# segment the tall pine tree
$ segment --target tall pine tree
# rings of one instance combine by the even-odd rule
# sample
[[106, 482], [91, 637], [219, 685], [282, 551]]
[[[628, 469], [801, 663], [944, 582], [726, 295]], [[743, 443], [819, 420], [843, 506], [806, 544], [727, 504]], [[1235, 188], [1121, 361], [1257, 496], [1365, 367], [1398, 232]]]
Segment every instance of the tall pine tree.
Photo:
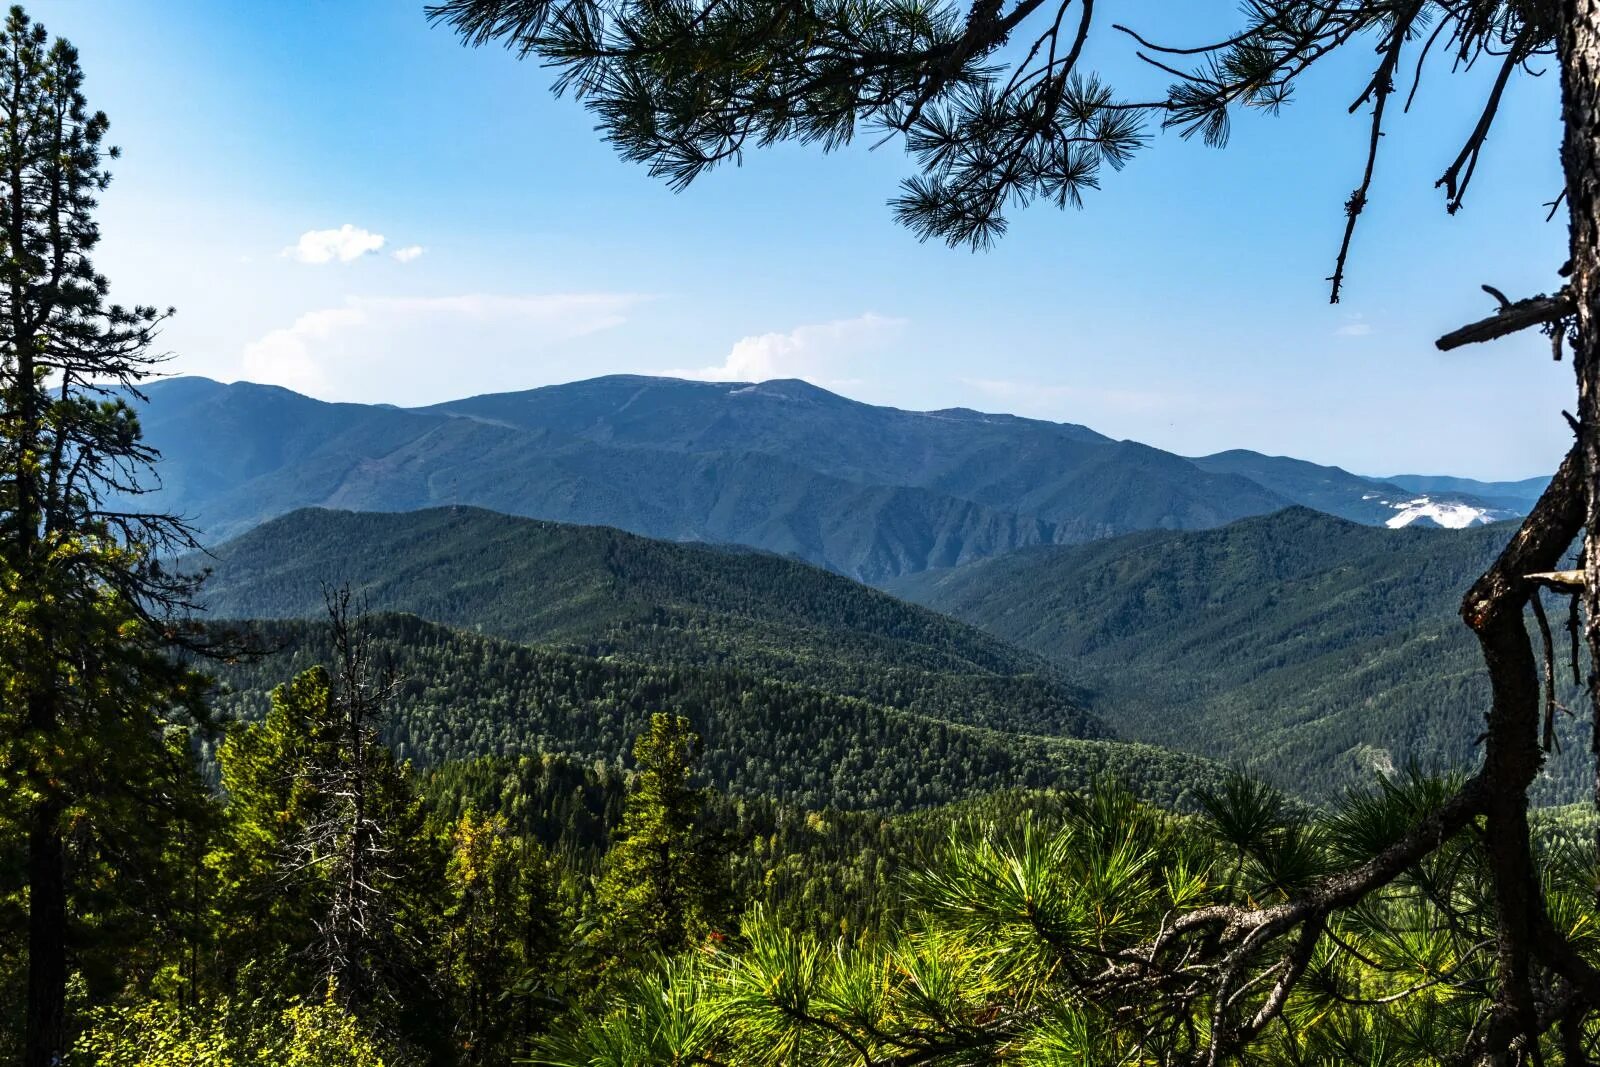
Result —
[[602, 942], [614, 961], [633, 959], [650, 952], [669, 954], [682, 950], [713, 927], [720, 900], [717, 851], [703, 824], [704, 792], [692, 785], [695, 749], [699, 740], [687, 718], [656, 712], [633, 748], [637, 769], [615, 844], [607, 854], [597, 892]]
[[65, 1045], [71, 886], [78, 846], [130, 805], [150, 815], [169, 807], [144, 770], [164, 762], [159, 721], [179, 706], [198, 713], [204, 685], [165, 654], [170, 640], [181, 635], [172, 617], [187, 607], [190, 585], [162, 570], [156, 555], [189, 542], [184, 527], [173, 518], [130, 510], [125, 501], [136, 496], [154, 453], [140, 441], [139, 423], [126, 400], [160, 360], [150, 349], [163, 315], [150, 307], [128, 307], [108, 302], [109, 285], [89, 260], [100, 234], [92, 213], [108, 181], [105, 115], [87, 109], [77, 52], [13, 7], [0, 31], [0, 790], [12, 792], [25, 842], [28, 980], [23, 1063], [35, 1067], [57, 1063]]

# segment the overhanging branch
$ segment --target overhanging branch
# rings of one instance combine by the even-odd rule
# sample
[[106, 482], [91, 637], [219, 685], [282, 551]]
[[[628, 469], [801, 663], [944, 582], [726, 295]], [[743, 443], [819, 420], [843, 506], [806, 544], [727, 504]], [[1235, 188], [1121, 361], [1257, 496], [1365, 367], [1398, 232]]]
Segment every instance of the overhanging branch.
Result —
[[1489, 341], [1529, 328], [1557, 322], [1575, 312], [1575, 306], [1569, 290], [1564, 288], [1551, 296], [1541, 295], [1514, 302], [1504, 303], [1496, 314], [1448, 333], [1437, 340], [1435, 345], [1442, 351], [1448, 351], [1468, 344]]

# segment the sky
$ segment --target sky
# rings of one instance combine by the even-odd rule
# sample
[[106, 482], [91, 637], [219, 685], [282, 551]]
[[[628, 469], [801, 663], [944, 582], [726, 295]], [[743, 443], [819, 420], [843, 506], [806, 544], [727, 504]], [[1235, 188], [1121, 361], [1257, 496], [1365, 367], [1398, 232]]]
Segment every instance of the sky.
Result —
[[[413, 405], [623, 372], [741, 381], [797, 376], [863, 401], [919, 410], [961, 406], [1075, 423], [1191, 456], [1237, 447], [1331, 463], [1365, 474], [1440, 473], [1499, 479], [1549, 473], [1571, 439], [1560, 410], [1574, 406], [1571, 370], [1537, 334], [1440, 354], [1432, 339], [1494, 310], [1483, 282], [1516, 297], [1556, 289], [1567, 234], [1544, 207], [1560, 189], [1556, 71], [1514, 78], [1462, 212], [1448, 217], [1435, 183], [1477, 117], [1490, 72], [1436, 69], [1386, 138], [1370, 205], [1356, 237], [1344, 301], [1331, 307], [1326, 290], [1348, 195], [1360, 177], [1368, 122], [1347, 112], [1373, 60], [1360, 44], [1315, 73], [1280, 116], [1241, 115], [1225, 150], [1150, 130], [1150, 145], [1075, 211], [1039, 205], [1012, 215], [1010, 232], [986, 253], [921, 243], [885, 207], [913, 166], [897, 144], [856, 144], [829, 156], [799, 145], [757, 151], [677, 192], [614, 154], [579, 103], [551, 96], [551, 72], [497, 48], [468, 49], [409, 0], [222, 4], [209, 0], [42, 0], [29, 12], [80, 48], [90, 106], [106, 111], [122, 155], [102, 202], [99, 264], [117, 300], [178, 308], [162, 337], [171, 372], [279, 384], [323, 399]], [[1235, 25], [1233, 2], [1104, 0], [1086, 63], [1129, 97], [1149, 98], [1167, 79], [1141, 66], [1113, 21], [1178, 44], [1196, 44]]]

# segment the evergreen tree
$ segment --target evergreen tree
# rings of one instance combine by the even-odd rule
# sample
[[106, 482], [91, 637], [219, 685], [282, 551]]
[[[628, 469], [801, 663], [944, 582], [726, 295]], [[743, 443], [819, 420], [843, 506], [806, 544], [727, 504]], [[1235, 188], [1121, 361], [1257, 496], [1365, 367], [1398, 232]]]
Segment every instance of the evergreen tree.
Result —
[[177, 708], [198, 715], [205, 686], [166, 655], [167, 643], [183, 634], [170, 618], [187, 607], [190, 584], [162, 571], [157, 554], [188, 543], [186, 530], [172, 518], [127, 510], [153, 453], [141, 443], [138, 422], [125, 400], [158, 361], [149, 348], [163, 317], [152, 308], [108, 303], [108, 284], [89, 260], [100, 236], [92, 212], [107, 181], [106, 117], [86, 105], [77, 53], [65, 40], [54, 41], [17, 6], [0, 29], [0, 495], [0, 791], [10, 796], [26, 847], [23, 874], [27, 895], [27, 983], [23, 1064], [42, 1067], [58, 1062], [68, 1040], [65, 1007], [74, 894], [95, 854], [115, 857], [117, 828], [165, 822], [173, 808], [152, 774], [168, 760], [159, 723]]
[[217, 754], [221, 781], [227, 800], [223, 835], [210, 860], [216, 876], [217, 931], [224, 974], [230, 974], [248, 961], [259, 967], [277, 957], [304, 962], [309, 955], [315, 915], [325, 908], [318, 872], [295, 865], [296, 845], [323, 802], [307, 769], [332, 764], [338, 759], [330, 713], [332, 681], [325, 668], [317, 665], [272, 691], [269, 711], [261, 723], [233, 725]]
[[615, 843], [607, 854], [597, 891], [602, 944], [616, 960], [636, 960], [651, 952], [670, 954], [682, 950], [713, 928], [720, 902], [717, 850], [701, 820], [705, 799], [703, 791], [692, 786], [697, 738], [687, 718], [656, 712], [633, 748], [637, 769]]
[[525, 1047], [530, 1036], [542, 1026], [548, 1009], [541, 995], [549, 989], [560, 937], [547, 857], [535, 843], [515, 836], [502, 816], [481, 816], [469, 809], [450, 830], [451, 854], [445, 870], [446, 903], [443, 912], [444, 973], [455, 1004], [456, 1042], [462, 1063], [503, 1063]]
[[390, 687], [370, 661], [361, 621], [348, 613], [348, 599], [340, 593], [329, 600], [339, 664], [336, 673], [316, 665], [273, 692], [269, 714], [261, 724], [236, 727], [219, 752], [220, 773], [227, 796], [225, 846], [214, 854], [224, 958], [230, 974], [249, 961], [255, 968], [251, 982], [285, 983], [302, 994], [333, 988], [348, 1008], [388, 1012], [425, 974], [421, 937], [435, 907], [440, 859], [428, 838], [425, 813], [409, 772], [379, 738], [376, 724]]

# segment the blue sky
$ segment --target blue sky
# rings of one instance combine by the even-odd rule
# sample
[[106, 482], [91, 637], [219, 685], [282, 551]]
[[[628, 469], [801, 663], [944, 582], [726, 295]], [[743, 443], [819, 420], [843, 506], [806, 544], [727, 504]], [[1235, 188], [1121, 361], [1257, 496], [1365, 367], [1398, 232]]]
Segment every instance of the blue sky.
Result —
[[[1431, 339], [1492, 309], [1481, 282], [1521, 295], [1555, 288], [1566, 232], [1541, 206], [1559, 191], [1555, 74], [1515, 80], [1463, 211], [1450, 219], [1433, 184], [1472, 124], [1488, 71], [1433, 77], [1389, 137], [1341, 306], [1328, 306], [1326, 284], [1342, 223], [1341, 205], [1359, 176], [1366, 120], [1346, 113], [1369, 54], [1352, 54], [1319, 74], [1279, 118], [1244, 116], [1224, 151], [1153, 131], [1153, 144], [1078, 211], [1025, 210], [995, 250], [978, 254], [918, 243], [884, 207], [910, 166], [896, 144], [823, 156], [796, 146], [757, 153], [677, 194], [611, 153], [580, 106], [550, 97], [548, 72], [496, 49], [467, 50], [410, 2], [223, 4], [202, 0], [45, 0], [30, 12], [80, 47], [92, 106], [106, 110], [124, 154], [103, 204], [100, 263], [118, 299], [179, 307], [163, 339], [179, 372], [280, 383], [327, 399], [415, 404], [625, 371], [723, 378], [803, 377], [858, 399], [912, 408], [966, 406], [1078, 423], [1190, 455], [1239, 446], [1337, 464], [1364, 473], [1434, 472], [1498, 478], [1549, 472], [1565, 449], [1572, 374], [1537, 335], [1440, 355]], [[1232, 3], [1107, 2], [1096, 13], [1183, 44], [1232, 25]], [[1130, 96], [1160, 88], [1118, 36], [1102, 31], [1089, 62]]]

